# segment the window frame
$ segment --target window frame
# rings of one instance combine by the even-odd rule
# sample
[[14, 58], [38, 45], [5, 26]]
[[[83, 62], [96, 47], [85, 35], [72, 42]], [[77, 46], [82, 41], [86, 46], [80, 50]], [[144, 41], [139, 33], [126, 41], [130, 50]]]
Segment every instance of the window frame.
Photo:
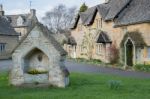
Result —
[[96, 52], [98, 55], [102, 55], [103, 53], [103, 44], [101, 43], [97, 43], [96, 46]]
[[0, 43], [0, 53], [2, 53], [6, 51], [6, 43]]

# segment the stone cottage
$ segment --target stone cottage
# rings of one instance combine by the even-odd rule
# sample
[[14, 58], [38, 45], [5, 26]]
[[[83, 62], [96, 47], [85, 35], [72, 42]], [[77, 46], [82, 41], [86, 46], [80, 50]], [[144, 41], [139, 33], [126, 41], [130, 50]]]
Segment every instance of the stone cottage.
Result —
[[12, 51], [18, 43], [19, 39], [18, 38], [19, 35], [18, 34], [13, 28], [10, 24], [5, 18], [0, 16], [0, 59], [7, 59], [11, 58], [11, 53]]
[[64, 63], [66, 56], [66, 52], [61, 46], [53, 37], [50, 33], [50, 31], [40, 23], [37, 23], [31, 30], [21, 41], [16, 47], [12, 55], [13, 63], [14, 63], [13, 67], [11, 71], [10, 78], [10, 83], [15, 86], [49, 86], [66, 87], [69, 83], [69, 73], [67, 69], [64, 64]]
[[86, 33], [90, 32], [93, 36], [94, 39], [95, 37], [95, 42], [92, 52], [93, 50], [93, 56], [91, 56], [95, 59], [99, 59], [107, 63], [111, 62], [111, 58], [115, 51], [113, 53], [112, 49], [115, 45], [115, 50], [119, 50], [118, 55], [119, 53], [119, 62], [125, 65], [132, 66], [136, 64], [150, 64], [150, 17], [149, 19], [150, 13], [150, 1], [148, 0], [106, 0], [105, 3], [97, 5], [88, 9], [84, 12], [80, 13], [75, 17], [75, 21], [71, 28], [71, 34], [74, 39], [76, 42], [76, 44], [69, 44], [65, 45], [65, 48], [69, 54], [70, 55], [76, 56], [78, 58], [87, 58], [86, 48], [82, 45], [85, 34]]
[[4, 6], [0, 5], [0, 16], [3, 16], [6, 20], [7, 18], [7, 20], [15, 30], [18, 34], [19, 32], [19, 39], [21, 40], [22, 37], [28, 33], [29, 30], [30, 32], [30, 27], [33, 27], [34, 26], [37, 21], [38, 23], [38, 20], [36, 16], [36, 10], [34, 9], [30, 9], [30, 13], [24, 14], [9, 15], [5, 15], [5, 10], [4, 12], [3, 7]]

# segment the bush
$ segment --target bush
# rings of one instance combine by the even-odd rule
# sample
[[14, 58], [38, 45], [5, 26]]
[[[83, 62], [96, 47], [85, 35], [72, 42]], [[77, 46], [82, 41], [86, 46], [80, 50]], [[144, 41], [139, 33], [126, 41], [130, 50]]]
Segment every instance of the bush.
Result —
[[143, 71], [150, 72], [150, 65], [138, 64], [134, 66], [134, 69], [139, 71]]
[[26, 73], [34, 75], [41, 74], [49, 73], [46, 71], [39, 71], [35, 69], [36, 70], [30, 70]]
[[111, 80], [109, 82], [108, 80], [108, 85], [110, 89], [115, 90], [116, 90], [120, 89], [122, 85], [121, 82], [122, 81]]

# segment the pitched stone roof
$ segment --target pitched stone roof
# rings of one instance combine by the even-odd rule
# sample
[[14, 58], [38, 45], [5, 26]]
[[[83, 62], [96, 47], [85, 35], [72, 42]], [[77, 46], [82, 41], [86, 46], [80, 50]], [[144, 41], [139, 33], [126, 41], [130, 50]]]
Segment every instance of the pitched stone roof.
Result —
[[19, 14], [17, 15], [5, 15], [6, 19], [10, 22], [13, 27], [19, 27], [17, 24], [17, 20], [20, 16], [22, 18], [24, 22], [23, 23], [21, 26], [31, 26], [32, 22], [33, 21], [37, 21], [38, 20], [36, 16], [31, 16], [31, 14]]
[[70, 36], [68, 39], [67, 44], [72, 45], [77, 45], [77, 44], [74, 37]]
[[128, 7], [120, 13], [118, 17], [115, 21], [115, 26], [129, 25], [132, 24], [147, 22], [150, 22], [150, 0], [132, 0]]
[[38, 22], [37, 22], [35, 26], [33, 27], [32, 28], [23, 38], [15, 48], [12, 53], [16, 50], [19, 46], [27, 37], [34, 27], [38, 26], [42, 32], [45, 37], [50, 41], [55, 48], [62, 56], [67, 54], [67, 53], [62, 47], [54, 38], [51, 34], [51, 33], [48, 29], [47, 27], [46, 27], [42, 24]]
[[97, 9], [103, 20], [104, 18], [104, 21], [107, 14], [108, 14], [109, 8], [109, 4], [108, 3], [104, 4], [106, 3], [97, 5]]
[[80, 13], [80, 15], [83, 25], [89, 25], [93, 23], [94, 17], [96, 14], [95, 15], [97, 8], [96, 10], [96, 6], [90, 8], [84, 12]]
[[94, 19], [96, 15], [97, 11], [98, 11], [100, 15], [101, 15], [103, 20], [108, 21], [114, 19], [116, 17], [117, 17], [118, 14], [129, 4], [131, 0], [111, 0], [107, 3], [99, 4], [99, 5], [92, 7], [88, 9], [84, 12], [78, 14], [77, 18], [76, 18], [74, 23], [73, 24], [71, 28], [72, 29], [76, 28], [77, 24], [79, 20], [79, 18], [81, 18], [83, 25], [91, 25], [94, 21]]
[[0, 35], [4, 35], [13, 36], [18, 36], [18, 33], [16, 32], [15, 31], [8, 21], [6, 21], [8, 20], [3, 17], [0, 17]]
[[108, 33], [106, 33], [102, 31], [100, 32], [102, 33], [100, 33], [96, 43], [112, 43], [112, 42], [107, 34]]
[[109, 10], [107, 16], [106, 15], [105, 20], [111, 20], [115, 18], [126, 6], [127, 5], [129, 4], [131, 0], [111, 0], [108, 2]]

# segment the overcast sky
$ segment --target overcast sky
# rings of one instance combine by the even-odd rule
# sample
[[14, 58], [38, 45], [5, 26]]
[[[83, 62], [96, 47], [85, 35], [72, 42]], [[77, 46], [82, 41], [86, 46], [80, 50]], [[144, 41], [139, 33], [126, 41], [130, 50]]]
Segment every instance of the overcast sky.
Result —
[[77, 6], [78, 8], [84, 1], [89, 7], [90, 5], [90, 7], [104, 2], [106, 0], [0, 0], [0, 3], [3, 4], [3, 8], [4, 8], [6, 14], [13, 14], [24, 13], [28, 13], [30, 8], [30, 1], [32, 1], [32, 8], [36, 9], [37, 11], [37, 15], [39, 19], [44, 16], [45, 12], [49, 11], [55, 6], [59, 4], [64, 4], [69, 7], [73, 6]]

